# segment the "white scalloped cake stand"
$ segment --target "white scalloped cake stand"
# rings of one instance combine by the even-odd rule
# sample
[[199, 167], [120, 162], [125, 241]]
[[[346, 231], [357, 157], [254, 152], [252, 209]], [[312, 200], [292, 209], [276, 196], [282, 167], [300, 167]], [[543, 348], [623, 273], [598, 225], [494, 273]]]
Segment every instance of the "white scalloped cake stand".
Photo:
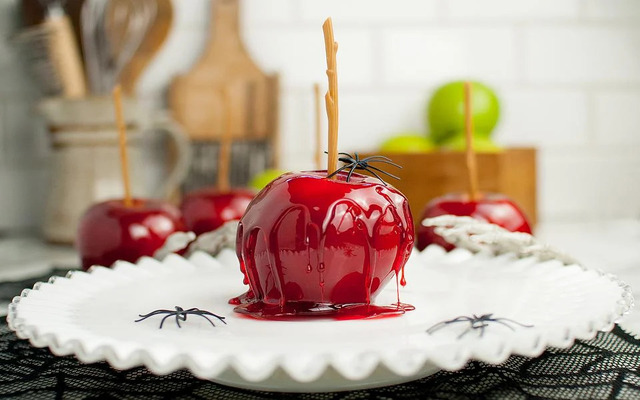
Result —
[[[424, 377], [441, 369], [458, 370], [472, 359], [499, 364], [512, 354], [536, 357], [548, 346], [569, 347], [575, 339], [590, 339], [600, 330], [610, 330], [617, 319], [632, 306], [630, 289], [613, 277], [577, 266], [565, 266], [558, 261], [540, 262], [533, 258], [519, 259], [509, 254], [496, 257], [459, 250], [448, 253], [437, 247], [430, 247], [422, 253], [414, 253], [406, 268], [408, 285], [401, 290], [401, 300], [414, 305], [417, 309], [399, 317], [369, 320], [338, 321], [329, 319], [279, 322], [255, 320], [235, 314], [226, 300], [245, 291], [235, 256], [230, 250], [224, 252], [216, 259], [199, 252], [189, 260], [173, 255], [161, 262], [143, 258], [137, 265], [121, 262], [114, 269], [94, 268], [90, 273], [76, 272], [26, 290], [9, 307], [8, 321], [19, 337], [29, 339], [34, 346], [47, 347], [56, 355], [74, 355], [84, 362], [108, 361], [113, 367], [123, 369], [143, 365], [159, 375], [185, 368], [201, 378], [236, 387], [277, 391], [323, 391], [346, 390], [395, 384]], [[136, 323], [137, 315], [173, 306], [196, 307], [226, 316], [227, 325], [217, 323], [215, 328], [198, 316], [189, 316], [180, 330], [172, 319], [167, 320], [163, 329], [158, 329], [160, 316]], [[459, 337], [471, 325], [467, 322], [448, 325], [430, 334], [425, 331], [436, 323], [460, 316], [489, 314], [534, 326], [527, 328], [511, 323], [489, 323], [481, 337], [477, 329]], [[391, 284], [378, 297], [376, 304], [390, 304], [396, 300], [395, 285]]]

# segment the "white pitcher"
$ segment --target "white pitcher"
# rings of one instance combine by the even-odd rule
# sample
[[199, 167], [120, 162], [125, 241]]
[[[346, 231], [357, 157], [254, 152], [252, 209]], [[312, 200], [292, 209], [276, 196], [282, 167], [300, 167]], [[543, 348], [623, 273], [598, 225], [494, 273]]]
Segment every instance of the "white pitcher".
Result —
[[[95, 202], [116, 198], [122, 198], [124, 194], [118, 144], [118, 134], [113, 103], [109, 96], [83, 99], [72, 99], [54, 98], [45, 100], [37, 106], [45, 118], [50, 132], [53, 149], [52, 179], [43, 228], [45, 238], [53, 242], [70, 243], [74, 241], [79, 220], [86, 209]], [[127, 130], [127, 144], [132, 192], [135, 197], [152, 198], [167, 198], [176, 192], [188, 172], [191, 156], [189, 140], [179, 125], [167, 115], [148, 112], [134, 99], [124, 99], [123, 106]], [[149, 147], [156, 132], [164, 132], [175, 144], [176, 152], [166, 177], [157, 177], [155, 185], [151, 176], [159, 171], [150, 171], [153, 164], [150, 159]]]

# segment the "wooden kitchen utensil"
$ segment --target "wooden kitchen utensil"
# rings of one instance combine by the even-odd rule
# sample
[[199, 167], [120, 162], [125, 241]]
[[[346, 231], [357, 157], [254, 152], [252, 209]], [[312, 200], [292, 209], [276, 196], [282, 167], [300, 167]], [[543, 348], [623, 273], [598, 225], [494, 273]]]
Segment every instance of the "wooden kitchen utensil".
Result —
[[238, 0], [220, 0], [213, 3], [213, 21], [210, 42], [201, 59], [191, 71], [175, 80], [171, 88], [169, 97], [170, 105], [176, 118], [185, 128], [192, 139], [211, 140], [221, 137], [224, 127], [223, 88], [228, 88], [231, 104], [234, 131], [232, 133], [234, 138], [266, 138], [273, 134], [276, 116], [273, 108], [275, 104], [275, 77], [268, 76], [261, 71], [248, 54], [241, 40], [239, 30], [239, 7]]
[[157, 0], [86, 0], [82, 11], [83, 33], [83, 42], [88, 74], [91, 85], [92, 92], [97, 95], [108, 93], [118, 83], [122, 72], [130, 62], [142, 43], [155, 19], [157, 7]]
[[[209, 43], [201, 59], [190, 72], [175, 79], [170, 89], [169, 102], [174, 118], [183, 126], [194, 143], [194, 158], [190, 182], [185, 183], [185, 190], [212, 184], [215, 179], [216, 161], [219, 141], [224, 131], [226, 108], [230, 106], [233, 144], [232, 153], [231, 182], [233, 186], [245, 185], [253, 175], [277, 164], [278, 82], [277, 75], [266, 75], [253, 61], [243, 45], [239, 30], [239, 0], [218, 0], [213, 2], [211, 35]], [[226, 105], [222, 93], [227, 90], [230, 104]]]
[[[25, 27], [29, 27], [40, 24], [44, 21], [46, 11], [45, 9], [39, 0], [21, 0], [21, 12], [22, 22]], [[72, 23], [75, 41], [80, 52], [82, 55], [81, 37], [80, 16], [81, 10], [84, 0], [67, 0], [63, 5], [64, 11], [69, 17]]]
[[143, 71], [148, 66], [164, 43], [169, 33], [173, 19], [173, 9], [171, 0], [156, 0], [157, 7], [155, 17], [143, 41], [131, 60], [121, 73], [119, 81], [124, 93], [128, 95], [134, 95], [136, 86]]
[[[40, 0], [41, 11], [44, 15], [43, 21], [20, 32], [15, 38], [16, 42], [23, 46], [30, 55], [28, 56], [30, 67], [44, 84], [46, 93], [59, 95], [69, 98], [79, 98], [85, 96], [87, 91], [83, 67], [77, 42], [71, 21], [63, 7], [64, 2], [60, 0]], [[55, 84], [48, 84], [49, 79]], [[43, 69], [42, 63], [46, 65]]]
[[142, 45], [150, 30], [156, 20], [158, 0], [109, 0], [107, 5], [104, 23], [109, 45], [110, 56], [114, 63], [113, 74], [114, 83], [120, 83], [123, 70], [127, 68]]

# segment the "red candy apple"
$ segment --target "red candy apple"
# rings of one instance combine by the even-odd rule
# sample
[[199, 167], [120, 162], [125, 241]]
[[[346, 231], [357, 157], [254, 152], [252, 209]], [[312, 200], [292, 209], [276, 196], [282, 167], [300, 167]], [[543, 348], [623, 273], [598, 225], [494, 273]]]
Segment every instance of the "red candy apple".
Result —
[[239, 220], [244, 214], [245, 210], [255, 195], [252, 191], [246, 190], [235, 190], [223, 191], [213, 188], [205, 188], [189, 193], [182, 201], [181, 208], [186, 226], [188, 230], [192, 231], [198, 235], [215, 230], [221, 226], [226, 222], [234, 220]]
[[98, 203], [89, 208], [82, 217], [79, 226], [76, 245], [81, 257], [82, 266], [85, 270], [94, 265], [111, 266], [115, 261], [120, 260], [135, 262], [142, 256], [152, 256], [165, 242], [172, 233], [185, 230], [180, 212], [176, 207], [160, 201], [144, 199], [132, 199], [133, 205], [128, 207], [122, 200], [112, 200]]
[[401, 271], [411, 252], [414, 239], [414, 229], [407, 199], [396, 189], [368, 176], [353, 174], [347, 182], [347, 173], [341, 172], [333, 179], [327, 178], [326, 170], [297, 173], [287, 173], [276, 179], [258, 194], [248, 207], [239, 224], [237, 240], [237, 252], [250, 292], [230, 301], [238, 305], [235, 311], [259, 318], [285, 318], [295, 316], [335, 314], [356, 317], [363, 317], [391, 312], [403, 313], [402, 304], [387, 308], [374, 306], [370, 304], [383, 286]]
[[[423, 212], [421, 221], [426, 218], [430, 218], [444, 215], [467, 216], [498, 225], [510, 231], [532, 233], [527, 217], [515, 203], [505, 195], [499, 194], [483, 194], [476, 200], [470, 200], [468, 194], [449, 194], [437, 198], [428, 203]], [[437, 244], [449, 251], [455, 247], [436, 234], [433, 227], [420, 226], [418, 230], [417, 246], [420, 251], [431, 244]]]

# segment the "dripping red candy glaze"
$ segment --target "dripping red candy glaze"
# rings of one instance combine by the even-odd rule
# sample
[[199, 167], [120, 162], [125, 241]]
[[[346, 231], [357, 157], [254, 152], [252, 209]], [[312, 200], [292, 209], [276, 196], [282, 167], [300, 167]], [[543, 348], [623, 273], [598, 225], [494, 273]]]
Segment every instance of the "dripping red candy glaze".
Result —
[[244, 277], [244, 283], [249, 285], [248, 292], [229, 301], [237, 306], [234, 311], [257, 318], [282, 319], [330, 315], [340, 319], [367, 318], [401, 314], [414, 308], [399, 301], [391, 306], [379, 306], [371, 304], [379, 292], [395, 275], [397, 281], [411, 252], [414, 240], [414, 229], [407, 199], [392, 186], [386, 186], [376, 179], [355, 173], [347, 183], [345, 173], [338, 174], [335, 179], [326, 179], [326, 170], [284, 174], [265, 187], [251, 202], [239, 224], [237, 240], [237, 252]]

